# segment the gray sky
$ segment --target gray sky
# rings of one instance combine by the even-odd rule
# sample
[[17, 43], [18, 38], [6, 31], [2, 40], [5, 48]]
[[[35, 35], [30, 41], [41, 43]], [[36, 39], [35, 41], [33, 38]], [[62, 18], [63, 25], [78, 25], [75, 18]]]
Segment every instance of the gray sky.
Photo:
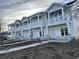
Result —
[[37, 11], [41, 11], [45, 9], [53, 2], [59, 2], [66, 1], [64, 2], [69, 1], [71, 0], [0, 0], [0, 19], [5, 20], [7, 20], [4, 22], [10, 23], [14, 22], [16, 19], [20, 19], [24, 16], [28, 16], [33, 14], [34, 13], [39, 12]]

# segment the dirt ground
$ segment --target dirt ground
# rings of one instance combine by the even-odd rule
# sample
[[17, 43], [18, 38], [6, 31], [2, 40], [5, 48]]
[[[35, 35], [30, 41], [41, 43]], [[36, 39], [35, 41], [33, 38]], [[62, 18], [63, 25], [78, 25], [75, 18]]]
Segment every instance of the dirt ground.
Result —
[[9, 53], [3, 54], [0, 55], [0, 59], [79, 59], [79, 43], [77, 42], [78, 43], [71, 42], [73, 43], [69, 42], [71, 43], [50, 43], [38, 46], [31, 48], [17, 51]]

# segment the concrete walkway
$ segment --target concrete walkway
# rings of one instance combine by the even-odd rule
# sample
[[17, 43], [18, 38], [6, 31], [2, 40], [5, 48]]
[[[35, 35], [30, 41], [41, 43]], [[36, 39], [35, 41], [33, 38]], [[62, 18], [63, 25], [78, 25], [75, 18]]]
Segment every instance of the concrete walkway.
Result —
[[7, 46], [12, 45], [19, 44], [27, 42], [28, 41], [21, 41], [23, 42], [18, 42], [12, 43], [1, 45], [0, 46]]
[[25, 49], [33, 47], [44, 44], [51, 42], [69, 42], [66, 40], [60, 40], [62, 41], [58, 40], [47, 40], [49, 41], [45, 41], [32, 44], [23, 46], [17, 47], [12, 48], [3, 50], [0, 51], [0, 54], [12, 52], [19, 50]]
[[2, 50], [1, 49], [0, 54], [2, 54], [12, 52], [19, 50], [25, 49], [33, 47], [44, 44], [49, 42], [51, 41], [44, 41], [44, 42], [31, 44], [29, 45], [17, 47], [8, 49]]

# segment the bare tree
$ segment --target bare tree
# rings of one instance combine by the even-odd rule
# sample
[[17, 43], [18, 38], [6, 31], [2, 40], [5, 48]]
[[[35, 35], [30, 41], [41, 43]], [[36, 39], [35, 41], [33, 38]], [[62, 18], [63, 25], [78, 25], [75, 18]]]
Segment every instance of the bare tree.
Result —
[[5, 23], [3, 19], [1, 17], [0, 19], [0, 44], [3, 44], [4, 39], [2, 38], [4, 38], [4, 34], [3, 34], [5, 26]]

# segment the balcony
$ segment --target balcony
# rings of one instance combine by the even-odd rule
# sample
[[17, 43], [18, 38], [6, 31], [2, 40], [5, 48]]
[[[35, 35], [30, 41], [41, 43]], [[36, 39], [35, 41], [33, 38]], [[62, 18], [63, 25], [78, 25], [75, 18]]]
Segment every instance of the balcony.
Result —
[[31, 28], [35, 28], [39, 27], [38, 21], [35, 21], [31, 23]]
[[45, 21], [41, 19], [41, 21], [40, 19], [38, 24], [38, 21], [35, 21], [31, 23], [31, 28], [38, 28], [42, 26], [42, 27], [46, 26], [46, 22]]
[[15, 27], [11, 27], [9, 30], [9, 31], [14, 32], [15, 31]]
[[52, 26], [61, 24], [65, 24], [69, 21], [70, 17], [70, 16], [65, 15], [64, 20], [62, 16], [53, 17], [52, 16], [48, 22], [48, 26]]
[[25, 26], [24, 24], [21, 28], [20, 26], [20, 29], [24, 30], [27, 29], [25, 30], [29, 29], [29, 26], [31, 25], [27, 24]]
[[20, 27], [16, 27], [15, 30], [16, 31], [20, 31], [21, 30]]
[[39, 25], [43, 27], [47, 26], [46, 25], [46, 20], [43, 19], [39, 21]]

